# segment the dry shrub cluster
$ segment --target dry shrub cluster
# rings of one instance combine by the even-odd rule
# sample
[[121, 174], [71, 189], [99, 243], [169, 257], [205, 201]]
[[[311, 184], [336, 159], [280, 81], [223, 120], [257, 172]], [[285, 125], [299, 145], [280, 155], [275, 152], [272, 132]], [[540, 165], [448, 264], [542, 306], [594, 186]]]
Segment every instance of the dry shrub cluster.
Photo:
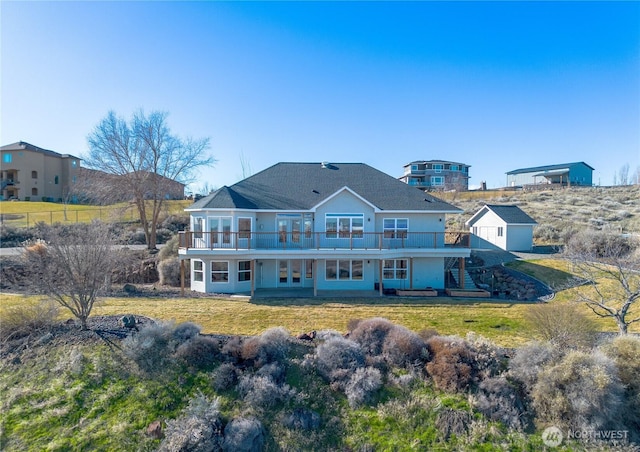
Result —
[[428, 351], [425, 341], [419, 335], [400, 325], [396, 325], [384, 318], [372, 318], [364, 320], [354, 320], [349, 323], [350, 334], [349, 338], [360, 345], [367, 358], [367, 362], [378, 367], [396, 367], [413, 369], [422, 367], [428, 358]]
[[536, 423], [542, 426], [552, 425], [580, 430], [594, 431], [619, 428], [622, 423], [620, 417], [624, 394], [624, 387], [619, 378], [615, 362], [598, 351], [587, 353], [580, 351], [571, 351], [558, 362], [545, 367], [540, 373], [531, 393], [532, 404], [536, 414]]
[[173, 367], [177, 362], [197, 369], [206, 369], [212, 367], [219, 357], [220, 353], [220, 343], [213, 338], [201, 336], [199, 326], [189, 322], [176, 325], [172, 322], [152, 324], [144, 327], [138, 332], [127, 337], [122, 344], [122, 348], [125, 355], [137, 364], [139, 370], [148, 375], [160, 374]]
[[549, 303], [533, 305], [528, 308], [525, 314], [525, 319], [529, 325], [530, 329], [542, 339], [548, 341], [562, 349], [587, 349], [594, 345], [597, 338], [597, 327], [593, 320], [582, 312], [578, 303]]
[[220, 412], [220, 405], [217, 399], [211, 402], [201, 394], [192, 398], [181, 416], [174, 420], [167, 421], [164, 438], [159, 448], [160, 452], [189, 451], [200, 452], [221, 450], [224, 439], [224, 430], [223, 419]]
[[437, 336], [428, 340], [427, 343], [432, 359], [427, 363], [426, 368], [434, 383], [437, 388], [449, 392], [460, 392], [468, 389], [471, 384], [474, 377], [474, 370], [473, 365], [475, 360], [471, 349], [465, 341], [460, 338], [454, 337], [445, 337]]
[[0, 340], [7, 341], [24, 337], [34, 334], [45, 332], [49, 329], [57, 322], [57, 318], [59, 314], [59, 308], [57, 304], [51, 301], [43, 301], [27, 303], [2, 309], [0, 313]]
[[286, 358], [290, 348], [290, 335], [288, 331], [281, 327], [277, 327], [266, 330], [263, 334], [249, 338], [243, 342], [240, 354], [243, 360], [250, 364], [252, 364], [256, 367], [260, 367], [266, 364], [274, 362], [281, 362]]

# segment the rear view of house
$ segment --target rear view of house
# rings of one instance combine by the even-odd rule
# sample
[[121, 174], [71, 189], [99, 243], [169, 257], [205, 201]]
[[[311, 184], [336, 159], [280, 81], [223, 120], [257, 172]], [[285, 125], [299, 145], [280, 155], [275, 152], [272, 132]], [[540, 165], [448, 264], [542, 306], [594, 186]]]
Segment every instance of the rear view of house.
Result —
[[319, 291], [368, 291], [388, 289], [445, 288], [445, 262], [462, 260], [470, 254], [468, 233], [445, 233], [445, 214], [461, 214], [460, 209], [427, 194], [365, 164], [353, 163], [279, 163], [229, 187], [223, 187], [198, 201], [188, 208], [191, 220], [190, 230], [182, 233], [179, 254], [181, 260], [191, 262], [191, 289], [202, 292], [254, 294], [254, 290], [310, 288], [316, 296]]
[[472, 248], [491, 248], [496, 247], [508, 251], [530, 251], [533, 247], [533, 231], [536, 221], [515, 205], [485, 205], [464, 224], [471, 229]]

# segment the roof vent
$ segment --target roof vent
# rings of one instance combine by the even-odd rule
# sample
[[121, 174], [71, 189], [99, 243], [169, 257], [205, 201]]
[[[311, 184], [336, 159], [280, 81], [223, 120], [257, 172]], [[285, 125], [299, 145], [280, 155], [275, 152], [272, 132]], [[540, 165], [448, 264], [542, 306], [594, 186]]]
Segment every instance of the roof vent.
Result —
[[330, 163], [326, 161], [324, 161], [321, 163], [321, 167], [326, 169], [327, 168], [330, 166]]

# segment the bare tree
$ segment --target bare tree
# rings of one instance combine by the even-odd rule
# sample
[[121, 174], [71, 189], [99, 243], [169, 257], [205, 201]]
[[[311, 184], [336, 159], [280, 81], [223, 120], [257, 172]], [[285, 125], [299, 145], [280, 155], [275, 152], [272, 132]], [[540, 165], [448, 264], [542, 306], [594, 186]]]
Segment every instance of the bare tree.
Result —
[[80, 321], [82, 329], [87, 329], [87, 320], [97, 298], [107, 286], [110, 276], [116, 265], [116, 253], [113, 248], [114, 236], [107, 225], [98, 221], [88, 224], [78, 224], [70, 228], [42, 226], [43, 240], [25, 247], [23, 257], [34, 273], [33, 283], [35, 288], [69, 310]]
[[578, 301], [584, 302], [596, 315], [604, 318], [609, 317], [615, 320], [621, 334], [627, 334], [629, 325], [640, 321], [640, 245], [636, 239], [605, 231], [585, 231], [574, 235], [569, 241], [564, 252], [565, 257], [572, 263], [572, 272], [582, 279], [585, 283], [578, 291]]
[[94, 129], [88, 138], [90, 153], [86, 162], [88, 167], [105, 172], [111, 176], [118, 176], [117, 179], [107, 179], [116, 196], [122, 197], [123, 192], [127, 194], [137, 208], [145, 235], [148, 249], [156, 249], [156, 228], [163, 205], [170, 192], [175, 189], [177, 183], [188, 183], [196, 168], [213, 164], [215, 160], [205, 153], [209, 148], [209, 139], [180, 139], [172, 133], [167, 124], [167, 112], [153, 112], [148, 115], [141, 111], [134, 114], [130, 121], [118, 117], [112, 110]]
[[628, 163], [625, 163], [620, 169], [618, 175], [619, 173], [619, 185], [620, 185], [624, 186], [629, 185], [629, 175], [630, 167]]

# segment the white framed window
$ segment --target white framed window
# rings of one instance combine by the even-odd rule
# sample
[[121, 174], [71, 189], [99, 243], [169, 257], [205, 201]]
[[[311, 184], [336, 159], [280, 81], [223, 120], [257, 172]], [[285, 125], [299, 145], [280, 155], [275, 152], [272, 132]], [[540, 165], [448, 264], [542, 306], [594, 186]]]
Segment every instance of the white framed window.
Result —
[[503, 231], [504, 233], [503, 227], [498, 227], [497, 234], [498, 237], [502, 237], [503, 235]]
[[251, 237], [251, 218], [242, 218], [242, 217], [238, 219], [238, 238], [243, 239], [247, 239]]
[[194, 217], [193, 222], [193, 226], [194, 238], [198, 239], [202, 239], [203, 237], [203, 233], [204, 229], [205, 219], [201, 217]]
[[204, 280], [204, 266], [202, 261], [198, 260], [193, 260], [192, 263], [193, 269], [192, 267], [193, 280], [197, 282], [203, 282]]
[[437, 173], [443, 172], [442, 171], [443, 169], [443, 165], [441, 164], [433, 164], [433, 170]]
[[411, 171], [413, 172], [418, 171], [419, 168], [418, 165], [411, 165]]
[[313, 260], [307, 259], [305, 262], [305, 278], [308, 279], [313, 279]]
[[250, 281], [251, 279], [251, 261], [239, 261], [238, 264], [238, 281], [241, 282], [246, 281]]
[[325, 221], [325, 231], [326, 238], [362, 238], [364, 229], [364, 214], [326, 214]]
[[478, 227], [474, 226], [473, 225], [472, 232], [475, 235], [479, 234], [478, 233]]
[[334, 260], [328, 259], [326, 262], [326, 270], [325, 274], [326, 280], [363, 280], [363, 260]]
[[434, 186], [440, 186], [444, 185], [444, 177], [442, 176], [431, 176], [431, 185]]
[[231, 227], [232, 217], [208, 217], [209, 228], [211, 244], [213, 246], [217, 244], [222, 244], [227, 245], [231, 243]]
[[384, 238], [406, 238], [408, 231], [408, 218], [383, 218], [383, 234]]
[[229, 280], [229, 261], [211, 261], [211, 283], [227, 283]]
[[383, 261], [383, 279], [388, 280], [406, 280], [408, 275], [407, 268], [407, 259], [387, 259]]

